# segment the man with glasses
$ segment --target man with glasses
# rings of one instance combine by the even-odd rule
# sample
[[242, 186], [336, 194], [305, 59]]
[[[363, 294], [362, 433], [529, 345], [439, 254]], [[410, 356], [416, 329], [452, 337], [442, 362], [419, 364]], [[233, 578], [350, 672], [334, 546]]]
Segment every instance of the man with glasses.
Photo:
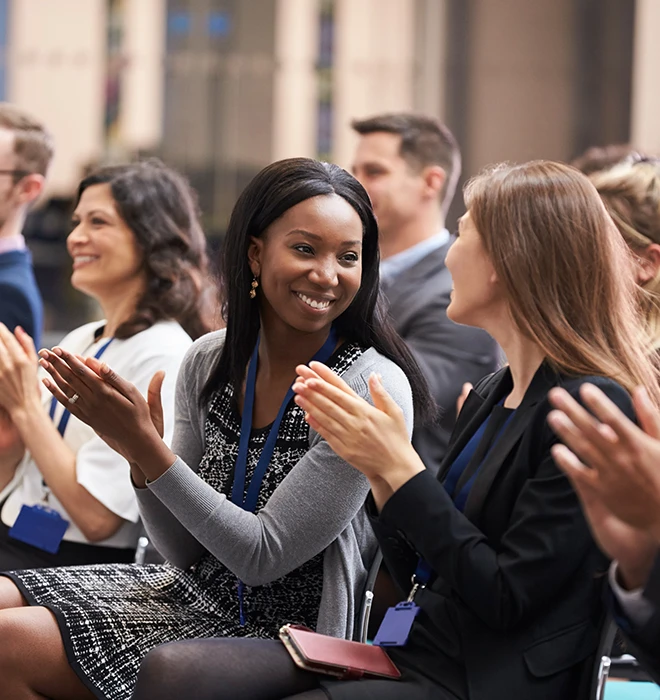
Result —
[[43, 191], [47, 171], [53, 155], [53, 142], [50, 134], [43, 125], [13, 105], [0, 102], [0, 321], [13, 331], [16, 326], [20, 326], [34, 339], [35, 345], [39, 348], [43, 313], [42, 301], [34, 276], [31, 257], [21, 234], [29, 208]]
[[417, 426], [413, 434], [413, 444], [428, 469], [437, 473], [445, 454], [456, 415], [456, 403], [464, 383], [473, 383], [498, 368], [499, 352], [495, 341], [482, 330], [453, 323], [446, 315], [452, 288], [452, 280], [445, 263], [446, 254], [454, 238], [445, 227], [445, 218], [456, 189], [461, 169], [461, 157], [457, 142], [447, 127], [435, 118], [419, 114], [393, 113], [352, 121], [352, 128], [359, 136], [352, 167], [353, 173], [369, 193], [378, 223], [381, 260], [381, 282], [395, 329], [407, 344], [423, 372], [442, 415], [437, 425]]

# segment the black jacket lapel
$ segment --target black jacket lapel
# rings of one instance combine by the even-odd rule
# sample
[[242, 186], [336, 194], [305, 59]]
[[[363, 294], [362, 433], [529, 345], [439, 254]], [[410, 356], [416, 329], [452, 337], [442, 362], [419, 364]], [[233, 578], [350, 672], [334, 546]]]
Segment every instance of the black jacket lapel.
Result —
[[443, 481], [456, 458], [479, 427], [490, 414], [494, 405], [502, 398], [510, 392], [512, 387], [510, 370], [506, 367], [498, 371], [498, 377], [492, 380], [497, 382], [485, 398], [474, 390], [469, 393], [461, 411], [454, 429], [454, 433], [457, 437], [451, 444], [438, 472], [438, 480]]
[[466, 502], [464, 513], [471, 521], [476, 521], [494, 481], [505, 462], [508, 455], [521, 438], [529, 422], [534, 407], [545, 398], [549, 389], [556, 385], [558, 377], [557, 373], [544, 363], [537, 371], [519, 407], [499, 438], [486, 457], [480, 468]]

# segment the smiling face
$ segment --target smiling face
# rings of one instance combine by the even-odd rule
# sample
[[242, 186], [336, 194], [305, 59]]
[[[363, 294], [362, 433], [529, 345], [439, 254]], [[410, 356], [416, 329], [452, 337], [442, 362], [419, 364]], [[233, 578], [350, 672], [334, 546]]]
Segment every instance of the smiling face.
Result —
[[67, 240], [67, 248], [73, 259], [73, 271], [71, 282], [75, 288], [102, 301], [105, 297], [134, 292], [146, 286], [146, 276], [142, 266], [142, 255], [133, 234], [118, 213], [109, 184], [96, 184], [84, 189], [72, 218], [74, 228]]
[[492, 322], [499, 317], [501, 308], [504, 303], [496, 272], [484, 246], [483, 241], [472, 220], [468, 211], [459, 221], [458, 235], [448, 252], [446, 258], [446, 265], [452, 275], [453, 285], [450, 304], [447, 308], [447, 316], [456, 323], [488, 329]]
[[359, 290], [362, 273], [362, 243], [363, 229], [360, 217], [348, 202], [338, 195], [324, 195], [310, 198], [292, 207], [268, 227], [262, 236], [251, 240], [248, 255], [251, 271], [259, 280], [258, 298], [263, 323], [281, 323], [299, 332], [312, 333], [324, 330], [348, 308]]

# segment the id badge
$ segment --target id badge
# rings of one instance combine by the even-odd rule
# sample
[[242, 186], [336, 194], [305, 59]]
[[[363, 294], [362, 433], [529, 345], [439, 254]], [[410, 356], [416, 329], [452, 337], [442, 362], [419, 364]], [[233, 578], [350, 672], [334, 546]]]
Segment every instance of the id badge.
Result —
[[416, 617], [421, 608], [412, 601], [399, 603], [394, 607], [390, 607], [387, 611], [373, 641], [373, 645], [382, 646], [404, 646], [407, 642], [410, 630]]
[[15, 522], [8, 533], [10, 537], [52, 554], [56, 554], [69, 524], [58, 512], [43, 504], [39, 504], [32, 506], [23, 505]]

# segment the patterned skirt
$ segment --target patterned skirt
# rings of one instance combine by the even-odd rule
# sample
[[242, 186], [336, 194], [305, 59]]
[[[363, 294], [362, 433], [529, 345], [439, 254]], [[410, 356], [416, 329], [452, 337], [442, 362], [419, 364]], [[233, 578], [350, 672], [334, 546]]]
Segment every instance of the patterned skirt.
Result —
[[[214, 637], [243, 637], [276, 638], [280, 627], [287, 622], [302, 624], [315, 630], [323, 586], [323, 555], [323, 551], [300, 567], [277, 580], [262, 586], [245, 587], [244, 598], [245, 625], [241, 626], [236, 577], [210, 553], [184, 572], [168, 564], [143, 566], [118, 564], [18, 571], [6, 573], [16, 584], [30, 605], [49, 607], [57, 619], [70, 664], [95, 697], [107, 700], [128, 700], [132, 693], [140, 663], [149, 651], [160, 644], [184, 639]], [[205, 452], [198, 470], [199, 477], [221, 493], [230, 493], [240, 438], [240, 421], [231, 384], [217, 390], [210, 404], [205, 427]], [[278, 486], [309, 448], [309, 432], [301, 409], [292, 401], [281, 422], [276, 448], [261, 486], [256, 512], [263, 508]], [[270, 429], [266, 428], [252, 430], [249, 443], [246, 488], [253, 474]], [[361, 347], [347, 342], [328, 363], [340, 374], [364, 351]]]
[[246, 586], [244, 595], [245, 625], [240, 625], [236, 578], [210, 554], [190, 569], [182, 571], [170, 565], [103, 565], [18, 571], [4, 574], [13, 580], [31, 605], [44, 606], [53, 612], [58, 623], [70, 665], [96, 698], [111, 700], [127, 700], [131, 697], [140, 663], [148, 651], [161, 644], [177, 640], [210, 637], [243, 637], [276, 638], [280, 626], [286, 621], [299, 622], [313, 628], [317, 621], [310, 618], [311, 593], [318, 612], [322, 582], [322, 553], [284, 578], [266, 585], [252, 588]]

